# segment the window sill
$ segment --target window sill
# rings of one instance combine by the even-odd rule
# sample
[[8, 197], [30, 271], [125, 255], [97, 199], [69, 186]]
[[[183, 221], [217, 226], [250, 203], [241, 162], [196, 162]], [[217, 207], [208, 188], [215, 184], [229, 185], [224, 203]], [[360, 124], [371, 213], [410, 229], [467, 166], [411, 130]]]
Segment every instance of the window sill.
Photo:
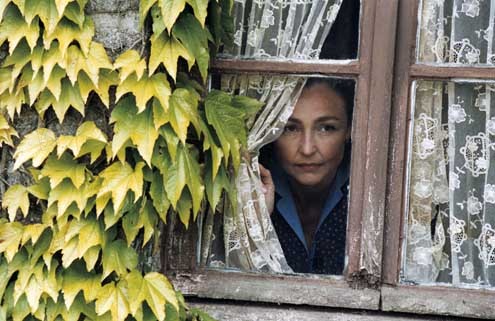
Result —
[[404, 312], [424, 314], [435, 314], [478, 318], [487, 319], [495, 319], [495, 311], [494, 307], [495, 297], [495, 292], [488, 290], [459, 289], [451, 287], [441, 286], [430, 287], [422, 286], [413, 286], [401, 285], [396, 287], [382, 286], [381, 290], [382, 294], [382, 310], [387, 311]]
[[281, 303], [304, 305], [334, 307], [373, 310], [379, 310], [380, 291], [371, 289], [351, 289], [343, 278], [326, 276], [307, 275], [281, 275], [250, 273], [220, 270], [205, 270], [198, 273], [180, 273], [170, 277], [176, 288], [187, 296], [196, 296], [200, 298], [228, 299], [258, 302]]

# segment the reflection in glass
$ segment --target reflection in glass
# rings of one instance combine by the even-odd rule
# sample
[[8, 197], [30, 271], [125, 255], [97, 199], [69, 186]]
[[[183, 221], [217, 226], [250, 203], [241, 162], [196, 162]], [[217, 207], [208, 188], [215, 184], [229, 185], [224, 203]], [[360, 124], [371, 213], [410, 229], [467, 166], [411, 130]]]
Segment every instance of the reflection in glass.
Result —
[[415, 84], [414, 117], [411, 129], [411, 138], [409, 180], [409, 201], [405, 255], [403, 271], [404, 280], [423, 283], [444, 282], [460, 285], [473, 285], [491, 287], [495, 286], [495, 166], [492, 166], [495, 155], [495, 102], [491, 99], [495, 88], [494, 84], [480, 83], [472, 83], [419, 81]]
[[495, 65], [495, 58], [493, 45], [494, 37], [495, 9], [495, 0], [423, 0], [419, 13], [420, 21], [418, 28], [419, 41], [418, 45], [417, 60], [421, 63], [483, 65]]

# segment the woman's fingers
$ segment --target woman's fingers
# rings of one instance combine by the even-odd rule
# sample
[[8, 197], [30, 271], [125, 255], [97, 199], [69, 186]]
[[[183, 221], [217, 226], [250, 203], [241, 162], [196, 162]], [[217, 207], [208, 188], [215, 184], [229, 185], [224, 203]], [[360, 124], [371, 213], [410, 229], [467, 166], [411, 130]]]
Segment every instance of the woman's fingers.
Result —
[[272, 178], [270, 171], [265, 168], [262, 164], [259, 165], [260, 169], [260, 176], [262, 184], [262, 189], [264, 194], [267, 207], [270, 214], [273, 212], [274, 206], [275, 187]]

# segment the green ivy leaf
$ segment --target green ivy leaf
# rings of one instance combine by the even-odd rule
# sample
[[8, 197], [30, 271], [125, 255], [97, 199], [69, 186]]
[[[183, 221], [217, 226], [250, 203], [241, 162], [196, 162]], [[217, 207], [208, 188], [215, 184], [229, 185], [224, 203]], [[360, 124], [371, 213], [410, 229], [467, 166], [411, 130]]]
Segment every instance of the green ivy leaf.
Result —
[[134, 250], [126, 245], [123, 240], [117, 240], [110, 243], [106, 244], [102, 251], [102, 260], [103, 270], [102, 279], [104, 279], [113, 272], [114, 272], [119, 276], [126, 274], [128, 270], [133, 270], [137, 265], [138, 261], [138, 257]]
[[44, 128], [39, 128], [25, 136], [17, 148], [14, 155], [15, 161], [14, 166], [14, 170], [19, 168], [23, 163], [31, 159], [34, 167], [38, 167], [48, 156], [56, 146], [56, 139], [55, 135], [51, 130]]
[[175, 80], [177, 72], [177, 65], [179, 57], [183, 57], [191, 68], [194, 63], [194, 57], [174, 36], [170, 37], [164, 32], [162, 34], [152, 37], [151, 42], [151, 51], [149, 61], [149, 75], [153, 74], [161, 63], [164, 65], [169, 75]]
[[115, 162], [104, 170], [99, 176], [103, 179], [102, 186], [97, 195], [97, 200], [107, 195], [105, 194], [111, 194], [115, 213], [119, 212], [125, 197], [129, 190], [133, 191], [136, 201], [142, 194], [143, 176], [142, 169], [145, 164], [141, 162], [136, 165], [134, 170], [127, 163], [123, 164], [120, 162]]
[[49, 207], [56, 202], [58, 210], [57, 215], [59, 217], [63, 215], [72, 203], [76, 204], [79, 211], [81, 213], [84, 209], [87, 201], [87, 197], [83, 194], [81, 189], [76, 188], [73, 183], [69, 180], [64, 180], [50, 191], [48, 199], [48, 205]]
[[127, 242], [127, 245], [130, 246], [135, 239], [136, 237], [143, 225], [139, 218], [138, 208], [132, 208], [122, 219], [122, 225]]
[[221, 198], [223, 189], [229, 194], [231, 194], [233, 188], [225, 170], [224, 167], [220, 167], [218, 174], [216, 178], [212, 178], [212, 172], [207, 170], [205, 177], [205, 181], [206, 191], [209, 203], [211, 208], [215, 210]]
[[73, 0], [55, 0], [56, 6], [57, 4], [57, 9], [59, 13], [63, 13], [63, 16], [78, 25], [78, 27], [82, 29], [86, 18], [84, 14], [84, 9], [79, 4], [75, 2], [70, 2]]
[[0, 45], [2, 45], [7, 39], [9, 43], [9, 54], [12, 54], [22, 39], [25, 39], [31, 50], [35, 47], [40, 34], [39, 24], [36, 18], [31, 24], [27, 23], [19, 10], [14, 6], [9, 6], [5, 11], [0, 27]]
[[151, 108], [148, 108], [138, 114], [132, 97], [127, 97], [119, 101], [119, 102], [112, 113], [111, 122], [115, 122], [114, 135], [112, 143], [112, 148], [113, 156], [114, 158], [124, 145], [129, 139], [137, 146], [138, 151], [148, 165], [151, 165], [151, 159], [155, 143], [158, 137], [158, 131], [155, 129], [153, 116]]
[[186, 184], [192, 196], [193, 210], [195, 216], [199, 211], [203, 197], [204, 188], [201, 176], [200, 166], [198, 162], [197, 158], [192, 155], [186, 146], [180, 144], [178, 149], [177, 158], [176, 162], [179, 164], [179, 170], [184, 170], [186, 177]]
[[153, 201], [153, 205], [155, 208], [162, 221], [166, 223], [166, 218], [168, 210], [170, 206], [170, 203], [166, 195], [162, 175], [159, 173], [153, 173], [153, 179], [150, 186], [150, 195]]
[[232, 106], [230, 96], [226, 93], [214, 90], [214, 91], [210, 92], [205, 101], [205, 109], [208, 122], [213, 126], [221, 144], [226, 159], [230, 153], [232, 157], [233, 163], [236, 168], [240, 165], [240, 146], [246, 144], [246, 140], [247, 134], [244, 121], [245, 113], [238, 109]]
[[170, 98], [169, 105], [169, 111], [170, 123], [180, 140], [185, 143], [187, 136], [187, 130], [190, 123], [192, 123], [197, 132], [200, 128], [199, 123], [198, 104], [199, 96], [195, 91], [182, 88], [179, 88], [175, 90]]
[[45, 165], [41, 171], [41, 175], [49, 178], [50, 182], [51, 188], [54, 188], [61, 182], [66, 178], [70, 179], [76, 188], [79, 189], [85, 180], [85, 172], [86, 168], [84, 164], [80, 164], [67, 154], [65, 153], [59, 159], [54, 156], [49, 157], [46, 161]]
[[139, 221], [141, 222], [138, 224], [144, 227], [143, 244], [142, 246], [144, 247], [152, 237], [158, 229], [157, 230], [158, 217], [156, 212], [151, 201], [147, 200], [145, 204], [141, 209], [139, 215]]
[[19, 184], [15, 184], [8, 189], [3, 196], [2, 204], [2, 208], [8, 209], [9, 220], [14, 222], [17, 212], [17, 210], [20, 209], [25, 218], [28, 214], [29, 208], [29, 201], [27, 188], [24, 186]]

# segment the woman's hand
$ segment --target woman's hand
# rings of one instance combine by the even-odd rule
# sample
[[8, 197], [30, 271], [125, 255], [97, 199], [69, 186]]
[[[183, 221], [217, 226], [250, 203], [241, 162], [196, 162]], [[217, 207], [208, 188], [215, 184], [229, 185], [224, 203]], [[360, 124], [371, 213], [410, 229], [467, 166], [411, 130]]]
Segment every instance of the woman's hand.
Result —
[[262, 187], [265, 198], [266, 205], [270, 214], [272, 214], [274, 208], [275, 192], [275, 188], [270, 171], [260, 164], [259, 163], [260, 171], [260, 176], [262, 184]]

